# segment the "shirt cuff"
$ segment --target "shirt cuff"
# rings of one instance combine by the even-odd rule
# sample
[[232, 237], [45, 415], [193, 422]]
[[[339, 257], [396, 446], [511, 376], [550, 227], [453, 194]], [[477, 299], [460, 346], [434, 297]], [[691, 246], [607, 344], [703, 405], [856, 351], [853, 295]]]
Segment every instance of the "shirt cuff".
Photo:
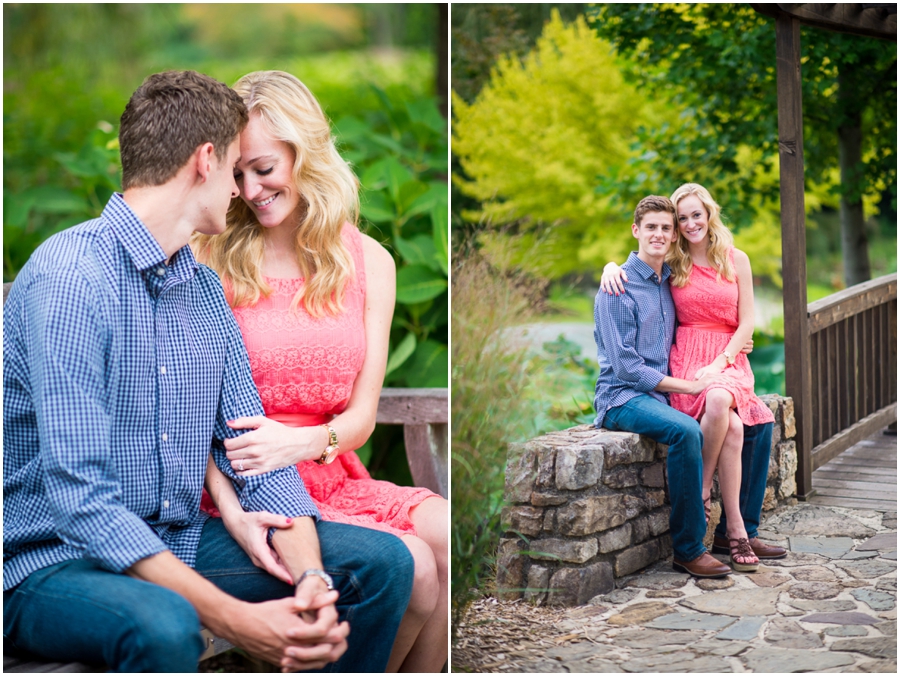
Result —
[[290, 466], [261, 475], [243, 478], [246, 482], [241, 492], [241, 503], [247, 511], [267, 511], [292, 518], [306, 516], [319, 520], [320, 513], [305, 488], [303, 482], [294, 466]]
[[635, 389], [646, 392], [654, 391], [656, 388], [666, 376], [655, 369], [645, 367], [641, 369], [638, 382], [635, 386]]
[[118, 573], [122, 573], [138, 561], [168, 550], [166, 546], [148, 524], [135, 515], [123, 510], [104, 521], [104, 529], [88, 541], [85, 553], [85, 558], [94, 562], [103, 568]]

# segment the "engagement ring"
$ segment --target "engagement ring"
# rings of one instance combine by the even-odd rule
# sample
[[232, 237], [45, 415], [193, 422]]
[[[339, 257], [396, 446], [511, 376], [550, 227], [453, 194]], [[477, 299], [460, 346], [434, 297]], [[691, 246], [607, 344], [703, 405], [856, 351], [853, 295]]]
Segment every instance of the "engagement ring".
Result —
[[238, 465], [238, 471], [242, 471], [244, 470], [243, 463], [243, 459], [240, 459]]

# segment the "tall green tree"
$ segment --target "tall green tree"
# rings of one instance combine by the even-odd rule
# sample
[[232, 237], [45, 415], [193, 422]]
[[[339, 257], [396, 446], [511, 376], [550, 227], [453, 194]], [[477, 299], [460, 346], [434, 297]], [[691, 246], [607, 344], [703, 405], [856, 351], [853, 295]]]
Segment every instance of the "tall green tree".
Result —
[[[777, 117], [774, 21], [743, 4], [606, 4], [593, 6], [588, 12], [594, 29], [634, 63], [628, 76], [646, 91], [667, 96], [685, 111], [679, 125], [640, 129], [638, 143], [649, 151], [625, 172], [632, 176], [649, 170], [666, 175], [692, 166], [698, 177], [729, 178], [732, 192], [726, 198], [738, 215], [761, 189], [771, 192], [762, 198], [776, 199], [777, 182], [758, 180], [758, 173], [744, 171], [737, 160], [740, 147], [749, 145], [771, 159], [777, 154]], [[839, 195], [845, 280], [851, 286], [870, 277], [863, 203], [866, 198], [873, 204], [887, 194], [896, 213], [897, 122], [896, 73], [896, 45], [889, 42], [804, 27], [802, 31], [804, 142], [807, 183], [832, 184]], [[839, 183], [832, 178], [839, 167]]]
[[[555, 277], [602, 267], [607, 260], [626, 256], [631, 237], [626, 213], [610, 207], [610, 199], [595, 192], [596, 179], [615, 161], [629, 154], [628, 142], [640, 122], [648, 120], [648, 106], [636, 98], [634, 88], [624, 83], [608, 43], [598, 38], [581, 18], [567, 25], [555, 11], [534, 48], [522, 61], [513, 54], [500, 57], [489, 79], [470, 105], [453, 93], [453, 148], [465, 173], [454, 175], [454, 183], [462, 193], [477, 200], [478, 208], [463, 212], [461, 217], [484, 226], [480, 244], [489, 247], [514, 247], [520, 254], [511, 259], [512, 264]], [[510, 237], [505, 225], [515, 222], [518, 236]], [[536, 260], [533, 254], [539, 241], [542, 260]]]

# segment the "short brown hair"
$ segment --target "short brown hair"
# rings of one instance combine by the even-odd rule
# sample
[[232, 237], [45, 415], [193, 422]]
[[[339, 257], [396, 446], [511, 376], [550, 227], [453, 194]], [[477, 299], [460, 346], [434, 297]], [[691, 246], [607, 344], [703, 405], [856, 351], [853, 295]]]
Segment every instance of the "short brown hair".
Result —
[[638, 203], [634, 213], [634, 224], [640, 226], [644, 215], [651, 212], [665, 212], [671, 214], [673, 218], [673, 226], [676, 219], [676, 208], [668, 197], [651, 195], [644, 198]]
[[208, 76], [192, 71], [169, 71], [149, 76], [133, 94], [122, 115], [119, 134], [123, 189], [162, 185], [172, 178], [183, 167], [197, 147], [207, 142], [212, 143], [219, 161], [225, 161], [229, 146], [248, 123], [248, 113], [240, 96], [224, 84]]

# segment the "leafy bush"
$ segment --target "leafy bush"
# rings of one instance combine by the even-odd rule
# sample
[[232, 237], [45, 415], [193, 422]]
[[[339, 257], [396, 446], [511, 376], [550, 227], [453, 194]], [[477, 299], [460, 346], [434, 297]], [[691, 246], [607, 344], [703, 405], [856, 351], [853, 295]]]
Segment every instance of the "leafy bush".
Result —
[[386, 384], [414, 387], [447, 387], [448, 244], [447, 151], [447, 125], [432, 98], [417, 98], [399, 102], [391, 100], [382, 90], [373, 87], [381, 107], [369, 112], [365, 120], [347, 115], [337, 122], [336, 127], [346, 157], [357, 167], [364, 190], [361, 200], [361, 215], [371, 224], [370, 231], [389, 246], [397, 259], [397, 307], [393, 321]]
[[464, 246], [453, 267], [451, 423], [451, 473], [452, 483], [451, 508], [454, 520], [451, 548], [451, 597], [454, 634], [467, 606], [490, 575], [495, 559], [503, 494], [507, 442], [533, 436], [531, 422], [534, 411], [524, 392], [540, 373], [532, 364], [525, 349], [510, 349], [502, 330], [531, 315], [532, 295], [521, 276], [503, 274], [482, 255]]
[[[462, 214], [467, 220], [499, 224], [519, 221], [519, 231], [529, 234], [516, 240], [519, 248], [513, 262], [528, 267], [532, 262], [524, 256], [541, 237], [530, 234], [552, 229], [552, 237], [544, 238], [537, 256], [551, 263], [553, 276], [602, 266], [607, 260], [624, 258], [628, 253], [630, 213], [610, 209], [610, 199], [595, 192], [598, 175], [604, 174], [612, 164], [629, 153], [628, 141], [640, 123], [651, 115], [647, 103], [622, 79], [609, 45], [588, 28], [582, 18], [566, 26], [555, 11], [533, 51], [523, 60], [501, 56], [487, 83], [470, 106], [456, 95], [453, 100], [453, 150], [468, 178], [455, 175], [454, 182], [463, 193], [482, 202], [480, 210]], [[480, 243], [498, 248], [511, 246], [509, 238], [490, 232]]]

